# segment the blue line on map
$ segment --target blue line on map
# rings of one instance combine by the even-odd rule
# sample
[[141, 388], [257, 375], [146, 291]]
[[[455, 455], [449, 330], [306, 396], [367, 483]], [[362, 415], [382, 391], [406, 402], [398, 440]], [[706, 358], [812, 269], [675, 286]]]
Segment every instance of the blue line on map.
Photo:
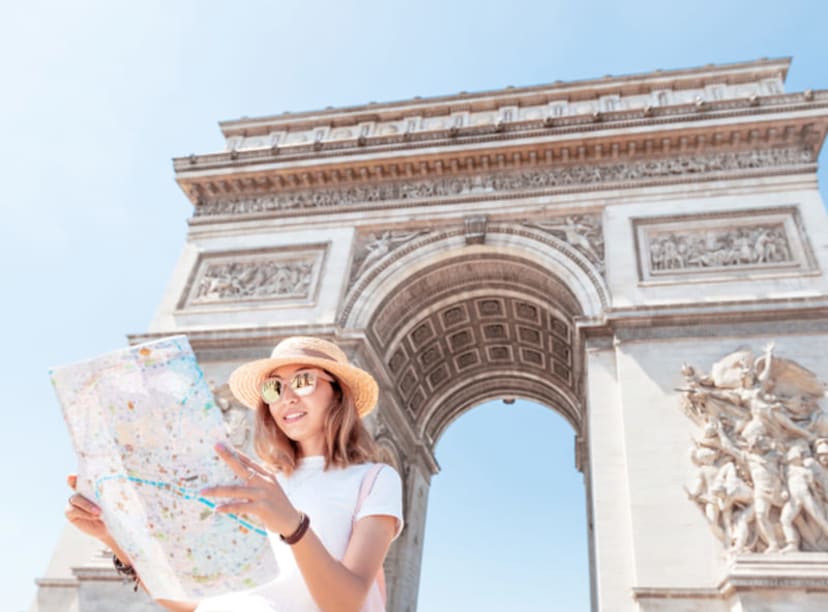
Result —
[[[96, 483], [95, 497], [100, 500], [100, 490], [99, 486], [102, 482], [115, 479], [120, 480], [126, 479], [137, 483], [150, 485], [163, 490], [177, 491], [184, 499], [190, 500], [194, 500], [212, 509], [216, 507], [215, 503], [199, 495], [196, 491], [159, 481], [145, 479], [134, 476], [114, 475], [101, 478]], [[244, 527], [262, 536], [267, 536], [267, 532], [260, 528], [232, 513], [228, 513], [225, 516], [237, 522]]]

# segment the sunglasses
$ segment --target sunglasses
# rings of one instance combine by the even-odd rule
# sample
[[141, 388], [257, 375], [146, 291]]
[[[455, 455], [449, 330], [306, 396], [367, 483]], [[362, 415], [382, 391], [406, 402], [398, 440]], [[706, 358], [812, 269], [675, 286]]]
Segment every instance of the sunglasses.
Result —
[[285, 390], [285, 385], [289, 386], [293, 393], [300, 397], [304, 397], [311, 394], [315, 391], [319, 378], [332, 383], [336, 380], [326, 373], [318, 370], [301, 370], [293, 374], [289, 381], [276, 377], [270, 377], [264, 380], [260, 388], [261, 396], [265, 403], [270, 404], [276, 403], [283, 397]]

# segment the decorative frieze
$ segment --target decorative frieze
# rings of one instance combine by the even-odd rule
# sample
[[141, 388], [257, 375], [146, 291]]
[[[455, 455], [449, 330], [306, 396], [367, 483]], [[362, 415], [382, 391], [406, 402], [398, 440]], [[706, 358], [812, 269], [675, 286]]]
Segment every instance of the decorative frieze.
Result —
[[614, 184], [670, 179], [686, 179], [724, 172], [768, 169], [814, 163], [814, 154], [809, 148], [795, 147], [742, 151], [721, 152], [656, 159], [639, 159], [620, 162], [555, 166], [508, 172], [464, 175], [418, 180], [368, 182], [341, 187], [283, 191], [239, 198], [204, 199], [195, 208], [195, 217], [209, 217], [225, 215], [253, 215], [278, 211], [282, 214], [292, 212], [301, 213], [318, 210], [351, 207], [370, 207], [378, 204], [400, 206], [408, 202], [425, 203], [472, 197], [479, 199], [523, 192], [540, 192], [565, 188], [586, 188]]
[[816, 266], [796, 207], [786, 207], [781, 209], [736, 211], [714, 215], [693, 215], [640, 219], [633, 220], [637, 244], [640, 276], [643, 281], [684, 281], [693, 276], [701, 278], [743, 279], [745, 270], [758, 275], [777, 274], [787, 271], [809, 271]]
[[308, 248], [304, 246], [296, 250], [281, 250], [274, 252], [226, 252], [203, 255], [197, 263], [179, 304], [179, 308], [195, 308], [254, 302], [284, 302], [298, 304], [312, 303], [325, 252], [323, 244]]
[[689, 364], [683, 367], [685, 382], [681, 389], [684, 411], [699, 429], [690, 454], [695, 467], [692, 483], [686, 489], [689, 497], [704, 513], [715, 535], [729, 553], [793, 551], [828, 551], [828, 413], [821, 404], [827, 387], [815, 374], [792, 360], [777, 356], [771, 343], [758, 358], [748, 349], [739, 350], [714, 363], [709, 374], [702, 374]]

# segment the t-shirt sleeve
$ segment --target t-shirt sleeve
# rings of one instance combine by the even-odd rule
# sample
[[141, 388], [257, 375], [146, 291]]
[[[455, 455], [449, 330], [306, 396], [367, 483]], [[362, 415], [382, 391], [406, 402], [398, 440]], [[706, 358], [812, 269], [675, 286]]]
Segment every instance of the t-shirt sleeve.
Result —
[[397, 528], [393, 539], [397, 538], [403, 529], [402, 502], [402, 484], [400, 476], [393, 467], [384, 464], [379, 472], [372, 488], [363, 503], [356, 517], [356, 521], [366, 516], [379, 515], [390, 515], [397, 519]]

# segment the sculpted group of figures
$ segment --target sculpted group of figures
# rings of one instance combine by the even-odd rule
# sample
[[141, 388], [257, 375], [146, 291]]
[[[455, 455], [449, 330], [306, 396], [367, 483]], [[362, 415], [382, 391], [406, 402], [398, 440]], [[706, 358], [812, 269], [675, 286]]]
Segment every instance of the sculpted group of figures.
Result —
[[687, 492], [707, 516], [713, 530], [728, 552], [828, 551], [828, 414], [821, 404], [826, 388], [814, 373], [792, 361], [775, 355], [771, 344], [757, 358], [748, 350], [740, 350], [715, 363], [709, 375], [700, 374], [692, 366], [684, 365], [685, 386], [681, 389], [685, 412], [701, 430], [690, 452], [696, 472]]
[[649, 244], [651, 266], [651, 270], [669, 270], [691, 268], [703, 268], [752, 264], [780, 263], [790, 261], [792, 257], [783, 226], [771, 227], [762, 227], [749, 228], [664, 235], [653, 238]]

